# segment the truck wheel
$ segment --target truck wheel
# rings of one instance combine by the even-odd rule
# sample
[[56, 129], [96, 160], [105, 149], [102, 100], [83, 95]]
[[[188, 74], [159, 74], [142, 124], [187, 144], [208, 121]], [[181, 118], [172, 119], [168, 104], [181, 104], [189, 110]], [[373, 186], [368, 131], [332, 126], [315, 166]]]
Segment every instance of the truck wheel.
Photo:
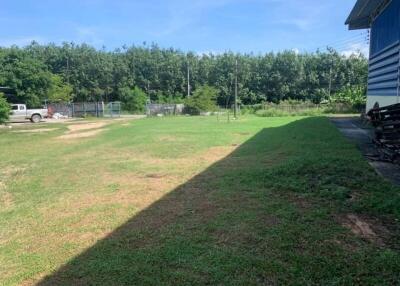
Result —
[[41, 120], [41, 116], [38, 114], [34, 114], [33, 116], [32, 114], [31, 121], [34, 123], [39, 123]]

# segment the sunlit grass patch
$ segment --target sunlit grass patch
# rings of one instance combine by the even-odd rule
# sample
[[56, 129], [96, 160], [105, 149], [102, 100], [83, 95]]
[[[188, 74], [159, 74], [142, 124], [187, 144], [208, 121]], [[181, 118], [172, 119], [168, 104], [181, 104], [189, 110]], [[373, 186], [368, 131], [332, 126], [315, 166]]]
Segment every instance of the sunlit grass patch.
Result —
[[[97, 284], [106, 285], [148, 284], [152, 285], [235, 284], [239, 285], [290, 284], [374, 284], [384, 281], [387, 285], [398, 279], [399, 253], [395, 246], [399, 238], [395, 219], [399, 219], [399, 189], [382, 180], [369, 166], [354, 146], [340, 135], [326, 117], [263, 118], [250, 116], [228, 123], [209, 117], [153, 118], [126, 123], [110, 122], [104, 131], [90, 138], [78, 138], [67, 144], [56, 138], [68, 129], [61, 124], [58, 131], [34, 135], [5, 133], [0, 135], [0, 181], [5, 185], [0, 187], [0, 281], [6, 285], [30, 284], [55, 285]], [[356, 214], [366, 222], [380, 221], [380, 225], [388, 230], [378, 243], [358, 235], [342, 220], [350, 214]], [[370, 225], [378, 237], [380, 232]]]

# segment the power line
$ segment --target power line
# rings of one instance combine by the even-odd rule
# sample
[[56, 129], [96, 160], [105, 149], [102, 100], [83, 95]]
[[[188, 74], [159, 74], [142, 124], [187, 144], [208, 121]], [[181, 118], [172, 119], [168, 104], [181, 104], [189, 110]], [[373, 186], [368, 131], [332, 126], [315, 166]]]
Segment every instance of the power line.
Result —
[[339, 53], [346, 51], [353, 50], [363, 50], [361, 49], [366, 48], [369, 46], [369, 42], [368, 42], [364, 40], [358, 40], [360, 41], [349, 42], [349, 43], [336, 46], [325, 47], [328, 48], [326, 49], [330, 48]]
[[334, 43], [332, 43], [326, 46], [335, 46], [344, 44], [353, 42], [354, 41], [365, 40], [367, 39], [366, 36], [360, 36], [352, 38], [351, 38], [347, 40], [343, 41], [339, 41]]
[[368, 47], [369, 45], [369, 43], [367, 42], [355, 42], [351, 43], [348, 43], [350, 44], [334, 47], [335, 50], [340, 51], [351, 49], [358, 48]]
[[331, 48], [335, 50], [350, 46], [351, 45], [358, 44], [358, 45], [362, 44], [366, 44], [366, 46], [369, 42], [369, 37], [368, 33], [361, 33], [361, 34], [343, 39], [335, 42], [331, 42], [331, 43], [324, 46], [320, 46], [315, 50]]
[[357, 38], [368, 36], [368, 33], [364, 32], [362, 32], [356, 35], [353, 35], [349, 37], [342, 38], [332, 42], [328, 43], [328, 47], [330, 45], [335, 45], [339, 43], [351, 40]]
[[334, 47], [330, 47], [338, 52], [343, 51], [356, 48], [367, 47], [368, 45], [368, 43], [364, 42], [355, 42], [351, 43], [348, 43], [350, 44]]
[[335, 44], [336, 45], [330, 45], [333, 46], [340, 46], [350, 44], [354, 42], [366, 42], [369, 40], [365, 37], [361, 37], [363, 38], [357, 38], [343, 42]]
[[360, 46], [362, 47], [364, 46], [368, 46], [369, 44], [368, 42], [362, 41], [355, 41], [346, 44], [335, 46], [330, 46], [325, 48], [330, 49], [332, 49], [336, 51], [339, 51], [345, 49], [349, 49]]

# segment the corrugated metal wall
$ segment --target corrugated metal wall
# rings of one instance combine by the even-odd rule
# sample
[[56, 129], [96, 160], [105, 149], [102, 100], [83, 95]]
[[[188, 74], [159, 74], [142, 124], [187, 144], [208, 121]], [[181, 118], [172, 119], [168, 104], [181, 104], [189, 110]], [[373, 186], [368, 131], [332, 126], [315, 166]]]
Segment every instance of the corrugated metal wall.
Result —
[[384, 11], [376, 18], [372, 24], [371, 31], [371, 55], [373, 56], [378, 53], [384, 49], [388, 46], [400, 40], [400, 0], [393, 0]]
[[368, 96], [397, 96], [398, 91], [400, 51], [400, 47], [399, 43], [395, 43], [383, 50], [379, 53], [374, 56], [370, 59], [369, 69], [368, 92]]
[[389, 5], [377, 18], [372, 25], [371, 42], [371, 53], [369, 67], [368, 92], [368, 96], [391, 97], [395, 97], [399, 95], [400, 55], [400, 0], [393, 0]]

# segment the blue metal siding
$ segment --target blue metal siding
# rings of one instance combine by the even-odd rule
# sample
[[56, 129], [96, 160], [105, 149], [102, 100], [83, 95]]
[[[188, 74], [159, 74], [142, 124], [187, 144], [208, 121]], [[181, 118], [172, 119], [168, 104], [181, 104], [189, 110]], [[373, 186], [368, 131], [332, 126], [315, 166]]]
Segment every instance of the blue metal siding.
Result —
[[400, 44], [398, 40], [395, 43], [387, 47], [371, 57], [369, 64], [368, 92], [368, 96], [398, 96], [399, 80], [399, 74], [400, 52]]
[[380, 15], [376, 18], [372, 24], [371, 31], [371, 55], [374, 56], [383, 50], [387, 47], [400, 40], [400, 0], [393, 0]]

